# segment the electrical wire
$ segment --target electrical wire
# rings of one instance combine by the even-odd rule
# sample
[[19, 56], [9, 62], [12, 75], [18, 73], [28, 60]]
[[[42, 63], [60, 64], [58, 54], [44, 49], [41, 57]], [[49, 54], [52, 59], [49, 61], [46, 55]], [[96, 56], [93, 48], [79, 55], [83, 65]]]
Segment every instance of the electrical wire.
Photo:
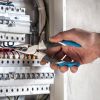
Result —
[[12, 53], [13, 57], [14, 58], [15, 58], [15, 54], [14, 54], [13, 50], [9, 51]]
[[0, 1], [0, 5], [12, 6], [14, 7], [14, 5], [11, 1], [7, 0], [8, 1]]
[[[1, 49], [5, 52], [5, 57], [10, 58], [9, 53], [8, 55], [9, 49], [7, 48], [3, 49], [5, 48]], [[6, 55], [7, 55], [7, 56], [6, 57]]]
[[2, 50], [3, 54], [3, 58], [5, 58], [5, 53], [3, 49]]
[[46, 13], [45, 9], [44, 2], [43, 0], [38, 0], [39, 4], [39, 10], [40, 14], [39, 18], [39, 22], [40, 26], [39, 24], [40, 30], [39, 29], [40, 32], [38, 33], [42, 33], [44, 27], [46, 22]]
[[19, 57], [17, 58], [20, 59], [20, 55], [18, 51], [14, 51], [18, 54]]
[[47, 18], [46, 13], [44, 2], [43, 0], [36, 0], [37, 6], [38, 4], [39, 17], [39, 42], [40, 42], [43, 32], [45, 28], [46, 22], [46, 16]]
[[17, 100], [18, 100], [20, 96], [17, 96]]
[[[9, 47], [13, 47], [14, 46], [14, 42], [7, 42], [7, 46]], [[13, 44], [10, 44], [11, 43]]]
[[16, 96], [18, 97], [14, 96], [14, 100], [18, 100], [20, 96]]
[[7, 56], [7, 58], [10, 58], [8, 52], [6, 50], [5, 52]]
[[4, 44], [7, 43], [3, 41], [2, 44], [3, 42], [3, 47], [7, 47], [8, 46]]
[[[3, 42], [3, 47], [13, 47], [14, 46], [14, 42], [13, 41], [11, 45], [10, 42], [7, 42], [3, 41], [2, 44]], [[6, 43], [7, 43], [7, 44], [6, 45]]]
[[49, 100], [50, 99], [50, 95], [46, 94], [42, 95], [38, 95], [36, 96], [36, 100]]
[[10, 100], [10, 97], [7, 96], [8, 100]]
[[50, 97], [50, 95], [47, 95], [44, 100], [48, 100]]
[[51, 95], [44, 95], [38, 100], [48, 100], [50, 96]]

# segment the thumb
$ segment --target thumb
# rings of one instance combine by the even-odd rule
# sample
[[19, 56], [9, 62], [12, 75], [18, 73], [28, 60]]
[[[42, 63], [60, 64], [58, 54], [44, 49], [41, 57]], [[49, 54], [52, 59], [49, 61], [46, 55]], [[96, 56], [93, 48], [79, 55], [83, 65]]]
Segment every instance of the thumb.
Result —
[[56, 35], [50, 38], [49, 37], [49, 41], [54, 42], [56, 43], [61, 41], [65, 39], [63, 37], [64, 33], [62, 32], [61, 32]]
[[70, 30], [66, 30], [68, 31], [61, 32], [54, 36], [49, 39], [49, 41], [54, 42], [56, 43], [61, 41], [64, 40], [72, 40], [76, 42], [80, 42], [77, 40], [79, 40], [77, 36], [73, 30], [72, 29]]
[[[73, 29], [69, 30], [66, 31], [62, 32], [61, 32], [54, 36], [49, 39], [51, 42], [55, 42], [55, 43], [59, 42], [63, 40], [69, 40], [69, 41], [73, 40], [75, 42], [82, 44], [83, 43], [80, 38], [81, 38], [83, 37], [79, 34], [83, 32], [84, 34], [84, 31], [77, 29], [79, 30]], [[86, 33], [86, 32], [85, 31], [85, 33]]]

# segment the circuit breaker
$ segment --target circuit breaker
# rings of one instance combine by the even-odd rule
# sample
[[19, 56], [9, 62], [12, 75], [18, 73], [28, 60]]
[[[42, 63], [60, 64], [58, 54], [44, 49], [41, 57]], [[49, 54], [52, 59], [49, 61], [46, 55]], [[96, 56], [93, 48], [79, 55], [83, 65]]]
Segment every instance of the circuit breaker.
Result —
[[[24, 49], [31, 45], [33, 49], [37, 49], [35, 48], [38, 47], [39, 43], [34, 40], [40, 40], [39, 36], [41, 36], [42, 32], [45, 36], [46, 32], [44, 29], [45, 29], [46, 19], [46, 13], [44, 4], [43, 0], [33, 0], [33, 5], [34, 5], [33, 10], [33, 17], [38, 18], [34, 20], [33, 21], [31, 15], [26, 12], [30, 10], [26, 7], [20, 5], [24, 5], [23, 2], [23, 0], [6, 0], [1, 0], [0, 3], [0, 97], [15, 96], [29, 95], [38, 94], [49, 94], [50, 92], [50, 85], [54, 83], [54, 76], [55, 78], [54, 71], [48, 66], [50, 66], [49, 63], [42, 65], [40, 63], [41, 57], [39, 57], [38, 53], [35, 54], [23, 53], [16, 50], [14, 49], [23, 50], [24, 52]], [[28, 2], [32, 2], [31, 0], [28, 0]], [[37, 14], [37, 17], [35, 17], [36, 15], [34, 14]], [[37, 23], [35, 22], [37, 19]], [[33, 45], [34, 43], [35, 45], [35, 46]]]

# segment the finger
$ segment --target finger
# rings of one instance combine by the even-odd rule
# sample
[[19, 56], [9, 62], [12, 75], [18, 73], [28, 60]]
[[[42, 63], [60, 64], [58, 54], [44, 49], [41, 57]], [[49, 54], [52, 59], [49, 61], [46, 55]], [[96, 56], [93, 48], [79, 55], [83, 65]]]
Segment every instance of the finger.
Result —
[[64, 61], [68, 61], [68, 62], [73, 60], [68, 56], [64, 57], [66, 54], [65, 53], [61, 51], [62, 52], [60, 52], [57, 54], [55, 54], [57, 55], [53, 57], [55, 58], [59, 61], [61, 61], [62, 57]]
[[56, 53], [62, 49], [61, 46], [56, 46], [58, 47], [53, 47], [46, 50], [45, 49], [45, 53], [49, 56], [52, 56]]
[[40, 62], [41, 65], [46, 65], [44, 64], [48, 63], [48, 61], [44, 59], [43, 58]]
[[57, 65], [52, 63], [51, 65], [50, 63], [50, 67], [54, 70], [58, 70], [59, 68]]
[[78, 67], [76, 66], [71, 67], [70, 69], [72, 73], [76, 73], [78, 71]]
[[61, 66], [63, 67], [59, 67], [60, 71], [63, 73], [67, 71], [68, 71], [68, 67], [66, 66]]
[[[63, 40], [74, 40], [72, 41], [76, 40], [77, 42], [76, 37], [73, 33], [74, 32], [75, 34], [75, 30], [73, 29], [69, 30], [66, 31], [62, 32], [61, 32], [54, 36], [49, 39], [51, 42], [59, 42]], [[73, 38], [74, 37], [76, 38]]]
[[[61, 60], [65, 55], [65, 54], [62, 50], [62, 46], [57, 46], [59, 47], [53, 47], [46, 50], [45, 52], [49, 57], [53, 57], [52, 56], [58, 60]], [[67, 57], [62, 60], [68, 61], [71, 61], [72, 60], [69, 56], [65, 56]]]
[[54, 36], [49, 39], [51, 42], [56, 42], [56, 43], [63, 40], [63, 34], [65, 33], [62, 32], [58, 33], [58, 34]]
[[56, 42], [56, 43], [61, 41], [64, 40], [70, 40], [81, 44], [82, 43], [83, 43], [79, 37], [80, 37], [80, 34], [77, 34], [83, 31], [82, 30], [76, 29], [73, 28], [73, 29], [62, 32], [61, 32], [54, 36], [49, 39], [51, 42]]
[[66, 54], [73, 60], [78, 62], [83, 63], [83, 55], [84, 57], [83, 51], [81, 47], [80, 48], [67, 46], [62, 46], [62, 51]]

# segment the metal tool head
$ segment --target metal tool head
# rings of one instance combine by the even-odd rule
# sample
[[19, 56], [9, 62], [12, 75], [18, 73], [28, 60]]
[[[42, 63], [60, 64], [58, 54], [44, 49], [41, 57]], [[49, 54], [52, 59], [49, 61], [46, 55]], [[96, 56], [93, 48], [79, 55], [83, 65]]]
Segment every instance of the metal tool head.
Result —
[[56, 63], [59, 61], [53, 57], [50, 57], [46, 55], [42, 58], [44, 59], [48, 62], [57, 64]]

